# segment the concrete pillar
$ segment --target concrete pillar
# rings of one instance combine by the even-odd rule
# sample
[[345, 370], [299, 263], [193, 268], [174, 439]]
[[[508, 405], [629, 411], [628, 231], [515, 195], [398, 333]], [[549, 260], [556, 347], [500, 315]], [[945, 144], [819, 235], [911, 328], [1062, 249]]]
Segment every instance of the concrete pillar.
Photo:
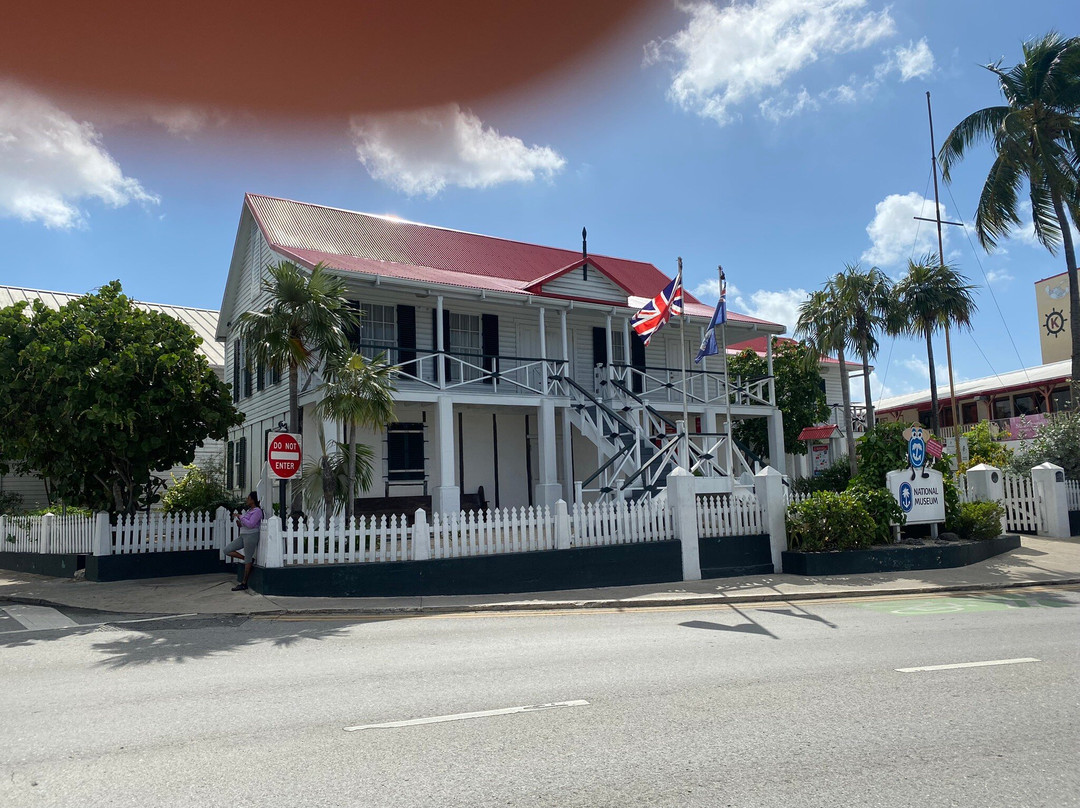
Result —
[[432, 508], [434, 513], [457, 513], [460, 509], [460, 489], [455, 483], [455, 462], [453, 416], [453, 403], [451, 397], [443, 395], [436, 398], [435, 418], [434, 422], [435, 430], [432, 443], [435, 447], [435, 462], [437, 473], [437, 484], [433, 491]]
[[562, 497], [562, 489], [558, 482], [555, 421], [555, 402], [549, 398], [543, 398], [538, 408], [538, 472], [539, 480], [534, 490], [534, 502], [539, 506], [553, 507], [556, 501]]
[[53, 553], [53, 539], [55, 527], [55, 515], [51, 513], [45, 513], [42, 518], [42, 527], [41, 540], [39, 550], [40, 554], [48, 554]]
[[969, 495], [977, 501], [990, 501], [1001, 502], [1004, 498], [1004, 490], [1002, 474], [1000, 470], [988, 464], [982, 463], [968, 469], [966, 473]]
[[701, 580], [700, 555], [698, 537], [697, 508], [695, 496], [696, 488], [695, 478], [685, 469], [677, 468], [667, 478], [667, 506], [671, 521], [682, 547], [682, 566], [683, 580]]
[[777, 409], [766, 417], [767, 422], [770, 463], [781, 475], [787, 475], [786, 466], [785, 446], [783, 428], [783, 416], [781, 410]]
[[787, 499], [783, 482], [783, 475], [772, 466], [766, 466], [754, 476], [755, 493], [763, 510], [770, 537], [770, 544], [774, 573], [782, 572], [782, 552], [787, 551], [786, 519]]
[[1064, 471], [1061, 467], [1049, 462], [1045, 462], [1031, 469], [1033, 484], [1041, 499], [1042, 518], [1040, 520], [1038, 535], [1062, 538], [1070, 537], [1070, 530], [1067, 493], [1065, 482]]
[[426, 512], [422, 509], [417, 509], [414, 514], [414, 520], [412, 530], [412, 560], [418, 561], [430, 559], [431, 541]]
[[98, 512], [95, 516], [94, 530], [92, 542], [92, 553], [96, 556], [107, 556], [112, 554], [112, 530], [108, 513], [102, 512]]
[[257, 565], [266, 568], [279, 568], [284, 566], [284, 538], [281, 520], [275, 519], [264, 520], [260, 528], [260, 543], [256, 556]]
[[567, 503], [564, 500], [560, 499], [555, 502], [554, 511], [555, 543], [556, 549], [570, 549], [571, 545], [570, 526], [570, 522]]

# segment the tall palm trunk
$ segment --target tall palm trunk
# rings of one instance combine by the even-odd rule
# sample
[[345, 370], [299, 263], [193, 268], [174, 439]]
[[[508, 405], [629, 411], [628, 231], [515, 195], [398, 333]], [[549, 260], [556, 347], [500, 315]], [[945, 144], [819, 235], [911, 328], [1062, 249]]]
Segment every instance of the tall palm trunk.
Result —
[[845, 438], [848, 454], [850, 474], [853, 478], [857, 473], [857, 462], [853, 429], [852, 407], [850, 389], [850, 377], [843, 349], [841, 346], [838, 350], [838, 357], [840, 365]]
[[1070, 409], [1074, 412], [1080, 411], [1080, 287], [1075, 252], [1069, 220], [1066, 216], [1060, 195], [1056, 192], [1052, 192], [1052, 201], [1062, 236], [1063, 248], [1065, 254], [1069, 284], [1071, 349], [1072, 357], [1071, 366]]
[[[289, 362], [289, 428], [291, 433], [296, 434], [300, 433], [298, 394], [298, 365], [294, 362]], [[299, 513], [302, 509], [302, 490], [295, 478], [291, 485], [292, 493], [290, 510], [295, 513]], [[287, 515], [281, 514], [283, 519]]]
[[863, 376], [864, 396], [866, 415], [866, 425], [867, 431], [875, 426], [875, 418], [871, 395], [869, 350], [864, 339], [861, 345], [861, 357], [863, 369]]
[[928, 324], [924, 329], [927, 346], [931, 400], [931, 422], [930, 427], [933, 434], [939, 437], [939, 420], [938, 416], [939, 406], [935, 362], [932, 341], [932, 332], [931, 328]]

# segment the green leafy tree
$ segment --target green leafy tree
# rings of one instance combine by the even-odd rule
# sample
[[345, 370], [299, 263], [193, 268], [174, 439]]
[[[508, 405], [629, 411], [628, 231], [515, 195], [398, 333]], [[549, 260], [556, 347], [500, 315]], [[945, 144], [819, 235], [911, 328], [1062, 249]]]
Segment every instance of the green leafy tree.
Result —
[[863, 381], [867, 428], [873, 428], [875, 421], [870, 384], [870, 361], [876, 354], [879, 346], [877, 335], [885, 330], [892, 300], [890, 279], [875, 266], [865, 270], [858, 263], [845, 265], [845, 270], [835, 276], [827, 283], [839, 307], [839, 313], [848, 324], [848, 344], [860, 358], [863, 369]]
[[976, 287], [967, 283], [967, 278], [948, 263], [943, 265], [929, 253], [917, 262], [909, 259], [907, 274], [894, 286], [888, 326], [890, 333], [925, 337], [927, 349], [931, 398], [931, 429], [936, 435], [940, 431], [938, 414], [939, 410], [936, 369], [933, 348], [933, 334], [948, 326], [969, 327], [977, 308], [971, 293]]
[[321, 397], [316, 409], [320, 414], [340, 423], [345, 431], [346, 467], [346, 486], [345, 515], [348, 520], [353, 519], [354, 501], [357, 494], [357, 431], [364, 427], [381, 430], [394, 420], [395, 369], [386, 364], [384, 354], [370, 361], [357, 352], [327, 364], [327, 379], [320, 389]]
[[849, 372], [845, 352], [850, 333], [850, 325], [843, 316], [840, 302], [837, 298], [836, 290], [827, 286], [824, 290], [815, 291], [800, 305], [798, 318], [795, 329], [795, 335], [805, 339], [816, 356], [807, 362], [816, 369], [822, 357], [835, 353], [839, 361], [843, 410], [843, 422], [849, 465], [852, 477], [857, 474], [857, 463], [853, 425]]
[[242, 504], [233, 500], [225, 484], [225, 463], [223, 454], [219, 454], [200, 464], [186, 464], [184, 474], [179, 480], [172, 474], [172, 484], [162, 496], [162, 508], [167, 513], [213, 512], [222, 505], [235, 511]]
[[1062, 467], [1068, 479], [1080, 479], [1080, 411], [1057, 414], [1050, 420], [1038, 428], [1034, 437], [1015, 453], [1012, 460], [1012, 470], [1029, 475], [1031, 468], [1044, 462], [1050, 462]]
[[1014, 453], [1000, 441], [995, 439], [991, 433], [990, 422], [984, 421], [977, 423], [962, 435], [967, 440], [969, 460], [965, 463], [960, 463], [958, 467], [958, 473], [964, 473], [973, 466], [984, 463], [988, 464], [1000, 469], [1006, 469], [1011, 462]]
[[[299, 370], [315, 370], [321, 361], [348, 350], [347, 332], [359, 324], [359, 315], [345, 297], [346, 286], [343, 280], [335, 276], [320, 262], [308, 273], [287, 260], [268, 267], [260, 289], [270, 300], [262, 310], [245, 312], [237, 319], [237, 335], [248, 345], [249, 359], [281, 373], [287, 373], [289, 394], [289, 430], [294, 433], [299, 432]], [[291, 506], [293, 511], [300, 511], [302, 499], [301, 486], [294, 486]]]
[[49, 480], [51, 491], [70, 504], [130, 513], [147, 500], [154, 488], [153, 473], [192, 461], [196, 447], [207, 439], [225, 439], [229, 428], [243, 422], [230, 400], [229, 392], [198, 350], [200, 339], [188, 326], [165, 314], [138, 309], [123, 293], [119, 281], [110, 282], [94, 294], [75, 299], [55, 312], [38, 300], [29, 308], [22, 302], [0, 312], [0, 427], [5, 433], [4, 460], [23, 473], [39, 473]]
[[1000, 62], [984, 66], [996, 77], [1006, 104], [984, 108], [965, 117], [944, 140], [939, 155], [945, 180], [973, 145], [989, 141], [995, 156], [976, 209], [975, 228], [981, 243], [989, 251], [1020, 222], [1020, 192], [1026, 180], [1036, 237], [1052, 254], [1062, 246], [1069, 280], [1072, 376], [1071, 400], [1074, 411], [1080, 410], [1080, 294], [1078, 283], [1076, 254], [1068, 219], [1080, 223], [1080, 38], [1065, 38], [1053, 32], [1023, 44], [1023, 61], [1008, 69], [1003, 69]]
[[[785, 341], [777, 344], [774, 349], [773, 367], [777, 405], [783, 414], [785, 452], [802, 456], [807, 452], [806, 443], [797, 439], [802, 429], [826, 420], [829, 414], [818, 365], [820, 356], [805, 344]], [[756, 454], [764, 457], [769, 456], [767, 426], [764, 417], [736, 421], [735, 436]], [[744, 380], [765, 377], [768, 372], [767, 360], [750, 349], [728, 359], [728, 373]]]

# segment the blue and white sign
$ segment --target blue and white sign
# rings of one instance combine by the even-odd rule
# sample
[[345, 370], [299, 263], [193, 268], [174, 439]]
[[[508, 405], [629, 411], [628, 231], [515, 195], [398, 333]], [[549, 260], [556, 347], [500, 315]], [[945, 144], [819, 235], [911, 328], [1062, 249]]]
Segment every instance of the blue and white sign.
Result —
[[945, 500], [942, 473], [931, 469], [923, 470], [916, 474], [912, 468], [888, 472], [886, 485], [905, 514], [907, 524], [920, 524], [945, 522]]

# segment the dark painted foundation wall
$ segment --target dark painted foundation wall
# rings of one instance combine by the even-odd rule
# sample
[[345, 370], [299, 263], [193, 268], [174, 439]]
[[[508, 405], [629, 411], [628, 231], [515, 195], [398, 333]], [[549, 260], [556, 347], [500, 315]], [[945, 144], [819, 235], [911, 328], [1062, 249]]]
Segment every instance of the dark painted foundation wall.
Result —
[[81, 556], [74, 554], [48, 554], [0, 552], [0, 569], [58, 577], [73, 578], [78, 569], [82, 568]]
[[682, 577], [681, 545], [678, 541], [646, 543], [475, 557], [402, 562], [282, 568], [255, 568], [249, 583], [252, 589], [266, 595], [356, 597], [426, 596], [456, 594], [493, 594], [571, 589], [680, 581]]
[[1069, 514], [1070, 536], [1077, 537], [1075, 536], [1080, 536], [1080, 511], [1070, 511]]
[[952, 568], [969, 565], [1021, 547], [1020, 536], [1010, 534], [983, 541], [958, 542], [953, 544], [921, 547], [880, 547], [864, 550], [821, 552], [806, 552], [786, 551], [782, 553], [783, 573], [816, 576]]
[[769, 534], [751, 536], [738, 536], [714, 538], [699, 538], [699, 559], [702, 577], [706, 579], [774, 573]]
[[146, 553], [86, 557], [86, 579], [92, 581], [111, 581], [226, 572], [231, 569], [219, 558], [219, 550], [204, 550]]

